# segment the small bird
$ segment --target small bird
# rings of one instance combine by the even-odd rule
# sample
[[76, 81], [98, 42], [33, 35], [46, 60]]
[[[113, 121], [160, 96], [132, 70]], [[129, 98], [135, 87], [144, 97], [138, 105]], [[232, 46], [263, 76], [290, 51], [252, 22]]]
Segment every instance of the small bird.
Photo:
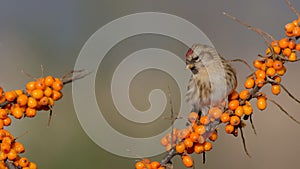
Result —
[[186, 101], [192, 105], [193, 111], [198, 112], [199, 116], [208, 114], [208, 110], [213, 106], [217, 106], [223, 108], [222, 105], [228, 96], [232, 91], [236, 89], [237, 85], [237, 80], [235, 71], [229, 63], [229, 61], [227, 61], [219, 55], [215, 48], [211, 47], [207, 45], [198, 44], [194, 44], [191, 48], [189, 48], [186, 54], [186, 68], [191, 70], [192, 74], [187, 88], [186, 97]]

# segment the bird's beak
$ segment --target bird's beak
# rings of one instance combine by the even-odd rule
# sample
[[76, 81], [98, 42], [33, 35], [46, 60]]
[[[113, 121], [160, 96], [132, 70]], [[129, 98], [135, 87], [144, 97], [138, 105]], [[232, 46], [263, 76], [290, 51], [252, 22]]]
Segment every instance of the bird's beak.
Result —
[[186, 69], [192, 69], [194, 66], [194, 64], [187, 64], [186, 67]]

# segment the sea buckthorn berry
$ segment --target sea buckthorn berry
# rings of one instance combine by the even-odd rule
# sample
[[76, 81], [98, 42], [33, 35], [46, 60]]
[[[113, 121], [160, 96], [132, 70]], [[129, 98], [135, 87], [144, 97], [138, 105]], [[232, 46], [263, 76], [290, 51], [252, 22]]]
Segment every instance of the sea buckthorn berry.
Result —
[[210, 151], [212, 149], [212, 145], [209, 141], [205, 141], [203, 144], [205, 152], [206, 151]]
[[274, 76], [272, 79], [279, 83], [281, 82], [281, 77], [279, 76]]
[[284, 66], [281, 67], [283, 68], [276, 70], [277, 75], [282, 76], [286, 73], [286, 67]]
[[289, 39], [287, 38], [281, 38], [283, 39], [279, 40], [278, 44], [280, 48], [282, 48], [283, 49], [288, 47], [289, 43]]
[[295, 49], [298, 51], [300, 51], [300, 44], [296, 44]]
[[206, 125], [209, 124], [210, 120], [208, 116], [204, 115], [205, 116], [201, 116], [200, 120], [200, 124]]
[[203, 144], [197, 143], [194, 145], [194, 152], [197, 154], [202, 154], [200, 153], [204, 152], [204, 148]]
[[44, 95], [48, 97], [50, 97], [52, 94], [52, 89], [50, 87], [46, 87], [44, 91]]
[[198, 113], [194, 112], [191, 112], [189, 115], [189, 121], [192, 123], [196, 122], [198, 119], [199, 118]]
[[152, 161], [148, 158], [144, 158], [140, 161], [143, 162], [145, 164], [150, 164], [151, 162]]
[[12, 118], [8, 117], [4, 119], [3, 120], [3, 125], [5, 126], [9, 126], [11, 123], [11, 119]]
[[13, 107], [12, 114], [16, 119], [21, 119], [23, 116], [23, 112], [24, 112], [22, 108], [18, 107], [15, 107], [14, 109]]
[[277, 70], [281, 69], [283, 65], [281, 61], [276, 60], [276, 61], [273, 62], [273, 67], [276, 71]]
[[151, 168], [154, 169], [158, 169], [159, 168], [161, 164], [157, 161], [154, 161], [149, 164], [151, 164]]
[[259, 70], [259, 69], [255, 71], [255, 75], [258, 79], [259, 78], [265, 79], [266, 75], [265, 71]]
[[19, 95], [17, 99], [17, 103], [21, 106], [25, 106], [26, 105], [28, 100], [28, 96], [26, 94], [23, 94]]
[[36, 163], [32, 162], [29, 162], [29, 167], [28, 165], [29, 169], [37, 169], [37, 167]]
[[17, 95], [18, 96], [22, 94], [23, 94], [23, 90], [14, 90]]
[[292, 50], [293, 49], [295, 48], [296, 44], [295, 40], [290, 40], [289, 43], [288, 47]]
[[176, 147], [176, 151], [179, 153], [183, 153], [185, 149], [185, 144], [182, 142], [181, 142], [177, 144]]
[[220, 118], [222, 114], [222, 110], [219, 108], [217, 107], [213, 107], [209, 109], [209, 115], [215, 119], [219, 119]]
[[283, 55], [286, 55], [284, 56], [289, 57], [291, 55], [292, 51], [290, 48], [285, 48], [283, 51]]
[[146, 167], [144, 163], [140, 161], [136, 163], [135, 166], [136, 169], [145, 169]]
[[233, 100], [238, 99], [239, 95], [237, 91], [235, 90], [229, 95], [228, 99], [231, 100]]
[[165, 137], [164, 135], [163, 139], [162, 137], [160, 141], [161, 145], [166, 146], [170, 143], [169, 142], [166, 135]]
[[7, 101], [14, 101], [16, 99], [17, 95], [15, 91], [9, 91], [5, 92], [5, 97]]
[[60, 91], [63, 87], [63, 83], [59, 78], [55, 78], [55, 80], [52, 85], [53, 90]]
[[26, 89], [31, 91], [35, 89], [35, 83], [37, 82], [33, 81], [31, 81], [26, 84]]
[[5, 109], [0, 108], [0, 119], [4, 119], [8, 117], [8, 111]]
[[265, 80], [261, 78], [257, 78], [255, 81], [255, 83], [258, 87], [262, 87], [265, 83]]
[[36, 99], [41, 99], [44, 95], [44, 94], [43, 90], [39, 89], [34, 89], [36, 90], [33, 90], [31, 94], [33, 98], [34, 97]]
[[234, 126], [230, 124], [227, 124], [225, 128], [226, 133], [231, 134], [232, 134], [234, 130]]
[[29, 164], [29, 162], [27, 158], [25, 157], [23, 157], [19, 159], [19, 166], [23, 167], [27, 167]]
[[185, 146], [188, 148], [194, 147], [193, 146], [193, 140], [192, 142], [191, 138], [186, 138], [184, 141]]
[[206, 131], [205, 126], [204, 125], [200, 125], [196, 127], [195, 132], [200, 135], [203, 135]]
[[240, 124], [240, 117], [239, 117], [235, 115], [233, 116], [231, 116], [230, 120], [230, 124], [234, 126], [236, 126]]
[[37, 102], [35, 98], [31, 97], [29, 97], [28, 100], [27, 104], [29, 106], [27, 107], [34, 108], [37, 106]]
[[6, 101], [6, 100], [5, 96], [0, 96], [0, 103], [2, 103]]
[[46, 86], [45, 83], [45, 79], [43, 78], [39, 78], [38, 80], [37, 78], [35, 85], [35, 89], [39, 89], [44, 90]]
[[297, 60], [297, 56], [295, 52], [292, 52], [288, 58], [289, 61], [296, 61]]
[[[1, 151], [0, 154], [0, 160], [3, 161], [7, 159], [7, 154]], [[1, 165], [0, 167], [1, 169]]]
[[37, 109], [33, 108], [28, 107], [28, 109], [27, 107], [25, 113], [26, 117], [35, 117], [36, 115], [36, 110]]
[[[260, 69], [263, 63], [263, 62], [259, 60], [255, 60], [253, 63], [254, 67], [258, 69]], [[268, 47], [268, 49], [269, 49], [269, 48]], [[267, 54], [267, 51], [266, 52]]]
[[3, 153], [8, 154], [10, 152], [11, 146], [11, 145], [5, 142], [2, 142], [0, 148], [1, 146], [1, 152], [5, 152]]
[[275, 75], [276, 74], [276, 70], [272, 67], [268, 68], [267, 67], [266, 74], [267, 76], [271, 77]]
[[266, 107], [267, 106], [266, 97], [259, 97], [257, 100], [257, 106], [259, 110], [264, 110]]
[[2, 87], [0, 85], [0, 96], [4, 95], [3, 94], [3, 90], [4, 91]]
[[281, 50], [282, 49], [278, 46], [273, 46], [274, 53], [276, 54], [280, 54]]
[[273, 61], [274, 63], [273, 59], [268, 58], [268, 59], [265, 60], [265, 63], [267, 67], [272, 67], [273, 65]]
[[23, 145], [19, 142], [14, 142], [12, 146], [13, 149], [19, 154], [25, 152], [25, 149]]
[[263, 63], [260, 69], [260, 70], [265, 71], [266, 71], [267, 67], [268, 68], [264, 62], [264, 65]]
[[280, 85], [274, 84], [273, 83], [271, 90], [274, 95], [278, 95], [279, 94], [281, 90]]
[[231, 100], [228, 104], [229, 109], [231, 110], [235, 110], [239, 105], [239, 101], [237, 100]]
[[[245, 115], [251, 115], [253, 111], [253, 109], [251, 105], [247, 105], [247, 104], [243, 106], [243, 111]], [[250, 102], [249, 101], [249, 103], [250, 103]]]
[[180, 140], [181, 139], [188, 138], [191, 132], [191, 129], [185, 128], [183, 129], [179, 132], [180, 137], [179, 135]]
[[288, 32], [293, 32], [293, 30], [295, 26], [293, 23], [289, 23], [285, 25], [285, 31]]
[[17, 152], [13, 149], [9, 149], [11, 150], [7, 153], [7, 158], [12, 161], [12, 160], [16, 159], [18, 155], [17, 156]]
[[244, 100], [248, 99], [250, 95], [249, 90], [244, 90], [240, 92], [240, 95], [239, 95], [242, 100]]
[[0, 119], [0, 129], [3, 129], [4, 123], [2, 119]]
[[293, 35], [297, 37], [299, 37], [300, 35], [300, 27], [296, 26], [298, 27], [294, 27], [293, 31]]
[[252, 78], [254, 77], [250, 77], [245, 81], [244, 86], [248, 89], [254, 88], [253, 87], [255, 83], [254, 79]]
[[190, 135], [191, 140], [194, 142], [198, 142], [199, 138], [200, 137], [198, 133], [194, 132], [193, 131]]
[[53, 86], [52, 85], [55, 80], [53, 76], [48, 76], [46, 77], [45, 78], [45, 85], [49, 87], [49, 86]]
[[39, 104], [43, 106], [44, 106], [48, 105], [49, 101], [49, 98], [45, 96], [43, 97], [39, 100]]
[[220, 118], [220, 120], [224, 123], [229, 122], [230, 121], [230, 117], [228, 113], [223, 113]]
[[243, 113], [244, 115], [243, 108], [242, 106], [238, 106], [235, 110], [235, 115], [239, 117], [242, 117]]
[[183, 155], [182, 158], [183, 164], [187, 167], [189, 168], [193, 166], [193, 160], [190, 156], [186, 155]]
[[54, 100], [51, 98], [47, 98], [50, 100], [49, 101], [48, 105], [51, 107], [55, 106], [54, 105]]
[[274, 40], [276, 41], [272, 41], [271, 44], [272, 47], [277, 46], [278, 46], [278, 40]]
[[212, 141], [216, 141], [218, 137], [218, 135], [217, 131], [215, 131], [210, 135], [209, 139]]

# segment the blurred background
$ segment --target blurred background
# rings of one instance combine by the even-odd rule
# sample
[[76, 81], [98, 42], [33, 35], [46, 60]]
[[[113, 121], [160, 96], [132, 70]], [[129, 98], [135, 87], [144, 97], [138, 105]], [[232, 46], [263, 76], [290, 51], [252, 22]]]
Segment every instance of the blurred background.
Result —
[[[177, 0], [149, 1], [133, 0], [122, 1], [110, 0], [93, 1], [65, 0], [39, 1], [35, 0], [20, 1], [12, 0], [2, 0], [0, 6], [0, 84], [5, 90], [16, 89], [23, 89], [27, 81], [33, 80], [20, 72], [23, 70], [35, 77], [39, 77], [41, 73], [40, 65], [44, 66], [46, 75], [62, 76], [66, 72], [73, 69], [78, 55], [83, 45], [93, 33], [106, 24], [123, 16], [139, 12], [162, 12], [178, 16], [187, 20], [197, 26], [207, 35], [219, 52], [227, 59], [241, 58], [252, 64], [258, 53], [264, 53], [266, 47], [261, 37], [255, 33], [222, 15], [223, 10], [254, 26], [262, 29], [279, 39], [284, 36], [284, 25], [297, 18], [283, 0], [255, 0], [249, 1], [227, 0], [204, 1], [194, 0], [185, 1]], [[12, 126], [8, 128], [15, 136], [22, 135], [26, 130], [30, 132], [19, 139], [26, 147], [25, 156], [38, 164], [39, 168], [47, 169], [54, 168], [58, 169], [67, 168], [134, 168], [135, 159], [121, 157], [110, 153], [97, 146], [86, 134], [81, 127], [76, 115], [72, 101], [72, 86], [68, 85], [63, 89], [64, 98], [55, 104], [51, 126], [47, 128], [48, 112], [40, 112], [36, 118], [30, 119], [14, 120]], [[254, 121], [257, 131], [257, 136], [253, 133], [249, 123], [245, 130], [246, 143], [252, 158], [247, 157], [243, 149], [241, 139], [220, 132], [219, 138], [214, 144], [213, 150], [207, 154], [207, 164], [202, 164], [202, 157], [194, 156], [196, 168], [243, 168], [247, 169], [254, 168], [258, 169], [267, 168], [279, 169], [284, 168], [295, 168], [299, 165], [298, 156], [300, 152], [299, 139], [300, 127], [270, 103], [265, 111], [259, 111], [255, 109]], [[99, 102], [105, 98], [104, 92], [111, 90], [99, 80], [104, 76], [108, 79], [116, 64], [114, 56], [119, 63], [123, 56], [144, 48], [153, 47], [162, 48], [174, 52], [183, 60], [187, 47], [173, 39], [167, 37], [151, 35], [142, 35], [123, 40], [107, 54], [106, 67], [102, 72], [97, 74], [96, 85], [97, 98]], [[174, 103], [175, 110], [179, 110], [177, 88], [173, 79], [166, 74], [154, 70], [139, 73], [130, 85], [130, 96], [134, 106], [141, 110], [145, 110], [149, 105], [146, 99], [151, 88], [160, 88], [165, 91], [169, 85], [174, 91]], [[109, 111], [112, 109], [103, 107], [103, 114], [109, 123], [117, 130], [128, 135], [138, 137], [144, 137], [155, 134], [168, 127], [169, 121], [160, 119], [150, 124], [143, 130], [132, 123], [125, 120], [115, 121], [114, 116], [118, 116], [117, 112]], [[289, 63], [287, 73], [283, 78], [283, 84], [296, 96], [300, 97], [299, 85], [297, 84], [300, 70], [298, 63]], [[299, 109], [300, 105], [292, 101], [283, 91], [279, 97], [272, 96], [296, 118], [300, 120]], [[250, 73], [244, 64], [234, 63], [240, 83], [239, 89], [241, 89], [246, 76]], [[153, 86], [139, 87], [159, 79], [167, 79]], [[179, 158], [174, 158], [175, 168], [183, 168]], [[292, 4], [300, 11], [300, 3], [292, 0]], [[156, 160], [162, 159], [163, 155], [150, 158]], [[270, 95], [269, 89], [267, 86], [265, 92]], [[166, 114], [170, 110], [167, 105]]]

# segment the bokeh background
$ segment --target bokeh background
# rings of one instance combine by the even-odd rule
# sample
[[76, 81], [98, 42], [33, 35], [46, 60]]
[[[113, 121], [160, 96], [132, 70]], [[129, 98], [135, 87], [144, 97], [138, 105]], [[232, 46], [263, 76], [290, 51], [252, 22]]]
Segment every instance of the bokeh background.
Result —
[[[21, 69], [35, 77], [40, 77], [40, 65], [44, 66], [46, 74], [61, 76], [66, 72], [73, 69], [77, 57], [83, 45], [92, 34], [107, 23], [125, 15], [140, 12], [163, 12], [179, 16], [191, 22], [201, 29], [210, 39], [219, 52], [228, 59], [241, 58], [250, 63], [255, 59], [258, 53], [263, 53], [266, 47], [262, 39], [255, 33], [222, 15], [224, 10], [247, 22], [268, 32], [278, 39], [284, 36], [284, 25], [296, 18], [283, 0], [261, 0], [243, 1], [231, 0], [223, 1], [219, 0], [211, 1], [191, 0], [187, 1], [175, 0], [149, 1], [133, 0], [122, 1], [110, 0], [93, 1], [65, 0], [39, 1], [35, 0], [19, 1], [13, 0], [2, 0], [0, 6], [0, 85], [7, 90], [24, 88], [26, 82], [32, 79], [22, 74]], [[48, 112], [42, 112], [34, 119], [15, 120], [9, 129], [16, 137], [26, 131], [30, 132], [19, 139], [26, 147], [26, 156], [31, 160], [37, 162], [40, 168], [47, 169], [78, 168], [134, 168], [134, 159], [120, 157], [103, 150], [90, 140], [81, 127], [77, 118], [72, 101], [72, 87], [69, 85], [64, 88], [64, 98], [54, 106], [54, 116], [49, 129], [47, 126]], [[235, 138], [222, 132], [213, 149], [207, 156], [207, 163], [202, 165], [200, 156], [194, 156], [196, 163], [196, 168], [243, 168], [247, 169], [254, 168], [258, 169], [267, 168], [279, 169], [284, 168], [297, 168], [299, 164], [299, 157], [300, 151], [299, 140], [300, 127], [270, 103], [266, 111], [262, 112], [255, 110], [254, 122], [258, 133], [254, 135], [249, 124], [245, 131], [245, 135], [251, 159], [244, 153], [240, 137]], [[175, 82], [167, 75], [155, 70], [140, 73], [133, 82], [129, 92], [134, 106], [143, 111], [150, 105], [147, 101], [147, 92], [156, 87], [166, 91], [169, 85], [175, 90], [174, 95], [174, 108], [178, 110], [178, 101]], [[108, 63], [115, 64], [113, 56], [120, 58], [142, 48], [153, 47], [168, 49], [183, 59], [186, 47], [175, 40], [160, 36], [148, 35], [143, 35], [124, 40], [109, 52]], [[108, 108], [103, 114], [114, 128], [131, 136], [144, 137], [158, 132], [169, 125], [169, 121], [158, 120], [144, 131], [132, 126], [137, 125], [124, 120], [120, 122], [114, 121], [114, 115], [118, 116], [116, 112], [110, 112]], [[299, 63], [290, 63], [288, 67], [288, 71], [283, 80], [283, 84], [295, 95], [300, 97], [299, 82]], [[300, 119], [299, 110], [300, 105], [293, 101], [283, 92], [280, 96], [274, 98], [282, 104], [295, 118]], [[250, 73], [243, 64], [234, 63], [241, 84], [245, 80], [245, 76]], [[103, 99], [103, 90], [111, 90], [107, 88], [102, 88], [101, 77], [95, 81], [98, 87], [96, 91], [98, 100]], [[148, 82], [163, 78], [167, 80], [152, 86]], [[174, 158], [175, 168], [183, 168], [179, 158]], [[296, 9], [300, 9], [300, 3], [294, 0], [292, 2]], [[106, 73], [110, 75], [113, 69], [107, 64]], [[160, 160], [163, 155], [159, 155], [151, 159]], [[104, 137], [110, 133], [102, 133]], [[151, 86], [139, 87], [146, 84]], [[269, 94], [269, 90], [264, 90]], [[166, 112], [169, 110], [167, 105]]]

